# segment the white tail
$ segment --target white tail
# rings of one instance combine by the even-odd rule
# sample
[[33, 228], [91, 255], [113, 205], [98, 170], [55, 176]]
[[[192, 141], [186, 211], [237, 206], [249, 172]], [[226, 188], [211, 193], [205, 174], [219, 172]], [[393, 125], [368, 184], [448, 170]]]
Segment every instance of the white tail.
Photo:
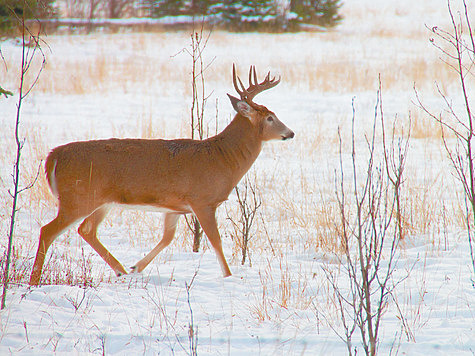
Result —
[[259, 155], [263, 142], [274, 139], [286, 140], [293, 137], [294, 133], [276, 118], [274, 113], [252, 101], [255, 95], [278, 84], [280, 80], [270, 79], [268, 74], [263, 82], [258, 83], [255, 68], [251, 67], [249, 75], [249, 88], [245, 90], [233, 67], [233, 83], [241, 99], [229, 96], [233, 106], [237, 113], [232, 121], [220, 134], [202, 141], [183, 139], [168, 140], [116, 139], [74, 142], [56, 148], [48, 155], [45, 166], [46, 174], [51, 189], [58, 198], [59, 204], [57, 217], [41, 228], [39, 244], [29, 284], [39, 284], [45, 256], [50, 245], [58, 235], [77, 220], [85, 218], [77, 231], [118, 275], [126, 274], [125, 269], [100, 242], [97, 237], [97, 228], [106, 215], [110, 204], [125, 204], [139, 206], [150, 206], [165, 211], [164, 235], [156, 247], [133, 267], [134, 271], [141, 272], [173, 239], [178, 219], [181, 214], [193, 213], [197, 217], [218, 257], [224, 276], [230, 276], [231, 272], [224, 256], [215, 216], [216, 209], [228, 196]]

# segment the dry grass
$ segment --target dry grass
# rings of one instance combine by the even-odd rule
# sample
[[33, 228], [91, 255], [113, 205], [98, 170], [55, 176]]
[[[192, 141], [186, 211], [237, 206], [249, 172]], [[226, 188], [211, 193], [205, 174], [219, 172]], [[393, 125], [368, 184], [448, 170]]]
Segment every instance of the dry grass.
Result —
[[259, 289], [251, 291], [251, 297], [252, 301], [249, 306], [249, 310], [254, 319], [260, 322], [271, 320], [277, 322], [282, 322], [284, 318], [288, 316], [286, 311], [290, 309], [307, 310], [315, 299], [309, 291], [310, 285], [312, 282], [309, 278], [308, 271], [302, 271], [300, 267], [290, 266], [285, 255], [280, 254], [273, 263], [269, 262], [259, 272], [260, 281], [261, 285]]
[[414, 139], [431, 139], [440, 140], [442, 136], [442, 130], [440, 125], [433, 120], [428, 119], [420, 109], [416, 108], [411, 114], [412, 127], [411, 128], [411, 137]]
[[171, 82], [184, 82], [183, 71], [178, 71], [170, 64], [158, 62], [151, 62], [143, 58], [132, 56], [124, 59], [112, 58], [103, 53], [100, 53], [89, 61], [80, 58], [73, 60], [61, 60], [56, 57], [48, 62], [41, 79], [36, 90], [44, 93], [65, 94], [86, 94], [101, 91], [119, 91], [125, 93], [129, 91], [143, 90], [158, 83], [164, 87]]
[[325, 57], [321, 59], [307, 58], [304, 64], [288, 66], [282, 70], [283, 76], [289, 84], [303, 90], [313, 90], [317, 89], [323, 92], [348, 92], [373, 91], [377, 86], [377, 79], [380, 74], [384, 84], [384, 90], [410, 90], [413, 84], [422, 85], [433, 82], [435, 77], [441, 80], [449, 82], [455, 79], [453, 73], [442, 63], [437, 59], [430, 60], [418, 58], [404, 59], [371, 64], [337, 55], [334, 59]]
[[[185, 34], [176, 34], [158, 33], [156, 34], [102, 35], [63, 37], [58, 36], [49, 40], [52, 53], [46, 48], [47, 63], [35, 91], [58, 94], [82, 94], [109, 91], [145, 91], [151, 88], [169, 88], [171, 83], [183, 83], [183, 93], [189, 97], [191, 88], [189, 84], [190, 62], [186, 53], [180, 51], [188, 46], [172, 46], [174, 40], [186, 44], [187, 39]], [[453, 82], [455, 76], [450, 69], [437, 58], [405, 57], [390, 53], [386, 61], [375, 60], [373, 54], [364, 52], [348, 54], [346, 46], [337, 46], [334, 51], [322, 55], [311, 50], [296, 63], [264, 56], [255, 63], [259, 68], [279, 68], [287, 85], [303, 90], [316, 89], [325, 92], [343, 92], [374, 91], [380, 73], [386, 89], [401, 89], [408, 90], [415, 83], [419, 85], [432, 84], [434, 80], [449, 83]], [[207, 81], [217, 83], [228, 82], [231, 62], [227, 60], [214, 62], [211, 70], [206, 72]], [[214, 51], [225, 53], [230, 41], [237, 42], [247, 40], [245, 35], [242, 39], [231, 34], [217, 32], [212, 34], [210, 45]], [[99, 49], [93, 53], [78, 53], [78, 57], [63, 56], [55, 51], [60, 42], [67, 47], [80, 51], [81, 45], [85, 39], [93, 41]], [[13, 83], [19, 74], [15, 72], [14, 57], [6, 52], [5, 57], [7, 67], [12, 69], [5, 73], [4, 83]], [[307, 36], [314, 36], [316, 43], [323, 41], [342, 42], [342, 34], [333, 32], [326, 35], [311, 34]], [[368, 39], [381, 38], [399, 39], [400, 34], [396, 32], [391, 34], [382, 29], [383, 33], [368, 35]], [[121, 56], [111, 56], [109, 49], [121, 48], [122, 52]], [[263, 42], [277, 41], [275, 36], [263, 35]], [[164, 47], [164, 52], [158, 58], [154, 49]], [[293, 41], [291, 37], [280, 37], [279, 41]], [[427, 40], [419, 33], [413, 35], [422, 40]], [[205, 58], [206, 62], [210, 62], [213, 58]], [[30, 73], [36, 73], [33, 67]]]
[[[172, 61], [152, 61], [148, 59], [131, 55], [124, 59], [112, 58], [103, 53], [99, 53], [92, 60], [86, 61], [80, 58], [74, 60], [62, 60], [55, 57], [49, 61], [36, 90], [44, 93], [65, 94], [84, 94], [100, 91], [118, 91], [126, 93], [130, 91], [143, 91], [149, 88], [166, 88], [177, 83], [183, 83], [183, 93], [189, 97], [192, 88], [187, 84], [189, 80], [188, 68]], [[455, 79], [451, 71], [443, 64], [437, 60], [432, 61], [416, 58], [388, 64], [384, 63], [368, 66], [353, 60], [346, 60], [339, 58], [326, 58], [319, 60], [309, 57], [303, 65], [284, 66], [281, 70], [287, 85], [304, 90], [312, 90], [317, 89], [324, 92], [361, 91], [372, 91], [377, 85], [377, 80], [379, 73], [384, 82], [385, 89], [409, 89], [413, 83], [429, 83], [433, 81], [435, 76], [445, 81], [449, 82]], [[211, 82], [221, 82], [229, 79], [229, 65], [225, 64], [214, 64], [212, 71], [207, 72], [207, 79]]]

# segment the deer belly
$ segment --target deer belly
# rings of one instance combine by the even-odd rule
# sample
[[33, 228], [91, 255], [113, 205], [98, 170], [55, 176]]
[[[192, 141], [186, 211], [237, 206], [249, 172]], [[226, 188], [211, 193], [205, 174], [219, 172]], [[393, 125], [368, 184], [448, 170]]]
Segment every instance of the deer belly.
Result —
[[192, 213], [192, 208], [186, 205], [176, 206], [171, 207], [157, 205], [141, 204], [130, 204], [116, 203], [108, 204], [108, 206], [112, 207], [117, 206], [129, 210], [137, 210], [151, 212], [170, 213], [174, 213], [183, 214]]

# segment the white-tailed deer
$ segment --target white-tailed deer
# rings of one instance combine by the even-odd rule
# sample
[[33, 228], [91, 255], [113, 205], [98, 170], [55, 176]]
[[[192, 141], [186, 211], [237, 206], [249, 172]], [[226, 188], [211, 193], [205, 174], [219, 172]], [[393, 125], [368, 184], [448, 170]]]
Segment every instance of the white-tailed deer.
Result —
[[101, 243], [97, 237], [97, 228], [106, 215], [111, 204], [123, 204], [158, 208], [165, 212], [164, 232], [161, 240], [153, 250], [131, 268], [140, 273], [173, 239], [178, 219], [181, 214], [191, 213], [195, 214], [215, 251], [225, 277], [230, 276], [231, 272], [224, 256], [215, 216], [216, 209], [228, 196], [259, 155], [263, 142], [275, 139], [285, 140], [293, 137], [294, 133], [277, 119], [276, 115], [265, 107], [254, 103], [253, 99], [258, 93], [276, 86], [281, 80], [270, 79], [270, 72], [262, 83], [258, 82], [255, 67], [251, 67], [249, 74], [249, 86], [246, 90], [233, 67], [233, 84], [241, 99], [228, 95], [237, 113], [232, 121], [219, 135], [203, 140], [178, 139], [172, 140], [120, 139], [96, 140], [70, 143], [56, 148], [48, 155], [45, 165], [46, 176], [51, 190], [59, 202], [57, 217], [41, 228], [38, 250], [29, 283], [35, 285], [39, 283], [46, 253], [54, 239], [63, 231], [79, 219], [85, 218], [77, 231], [118, 275], [127, 273], [124, 268]]

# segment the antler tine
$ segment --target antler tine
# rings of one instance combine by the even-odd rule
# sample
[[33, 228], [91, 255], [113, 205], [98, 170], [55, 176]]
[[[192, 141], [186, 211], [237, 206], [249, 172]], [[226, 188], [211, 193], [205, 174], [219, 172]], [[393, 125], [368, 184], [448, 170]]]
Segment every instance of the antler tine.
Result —
[[268, 80], [270, 79], [270, 72], [268, 72], [267, 76], [265, 78], [264, 82], [272, 82], [275, 78], [275, 76], [272, 80]]
[[[252, 65], [249, 72], [249, 82], [250, 86], [254, 86], [258, 85], [258, 81], [257, 76], [256, 69], [254, 65]], [[254, 82], [253, 84], [252, 79], [252, 77]]]
[[[244, 86], [242, 82], [238, 76], [236, 74], [235, 64], [233, 62], [233, 82], [235, 89], [242, 99], [244, 99], [246, 96], [246, 91]], [[239, 82], [241, 89], [238, 86], [237, 80]]]
[[244, 85], [238, 76], [237, 78], [239, 82], [239, 84], [241, 88], [241, 93], [239, 94], [243, 94], [246, 95], [247, 92]]
[[269, 80], [270, 76], [270, 72], [269, 72], [266, 78], [266, 81], [270, 84], [271, 84], [270, 88], [271, 88], [275, 86], [280, 83], [281, 77], [279, 76], [280, 77], [276, 80], [275, 76], [274, 78], [273, 76], [272, 80]]
[[[270, 80], [270, 71], [267, 75], [264, 80], [260, 83], [258, 81], [256, 69], [254, 65], [251, 65], [249, 72], [249, 86], [246, 90], [240, 78], [236, 74], [235, 66], [233, 63], [233, 83], [236, 90], [240, 96], [241, 100], [245, 100], [249, 103], [251, 103], [254, 97], [261, 92], [271, 88], [277, 85], [280, 81], [280, 76], [278, 80], [274, 77]], [[237, 85], [239, 81], [239, 86]]]

